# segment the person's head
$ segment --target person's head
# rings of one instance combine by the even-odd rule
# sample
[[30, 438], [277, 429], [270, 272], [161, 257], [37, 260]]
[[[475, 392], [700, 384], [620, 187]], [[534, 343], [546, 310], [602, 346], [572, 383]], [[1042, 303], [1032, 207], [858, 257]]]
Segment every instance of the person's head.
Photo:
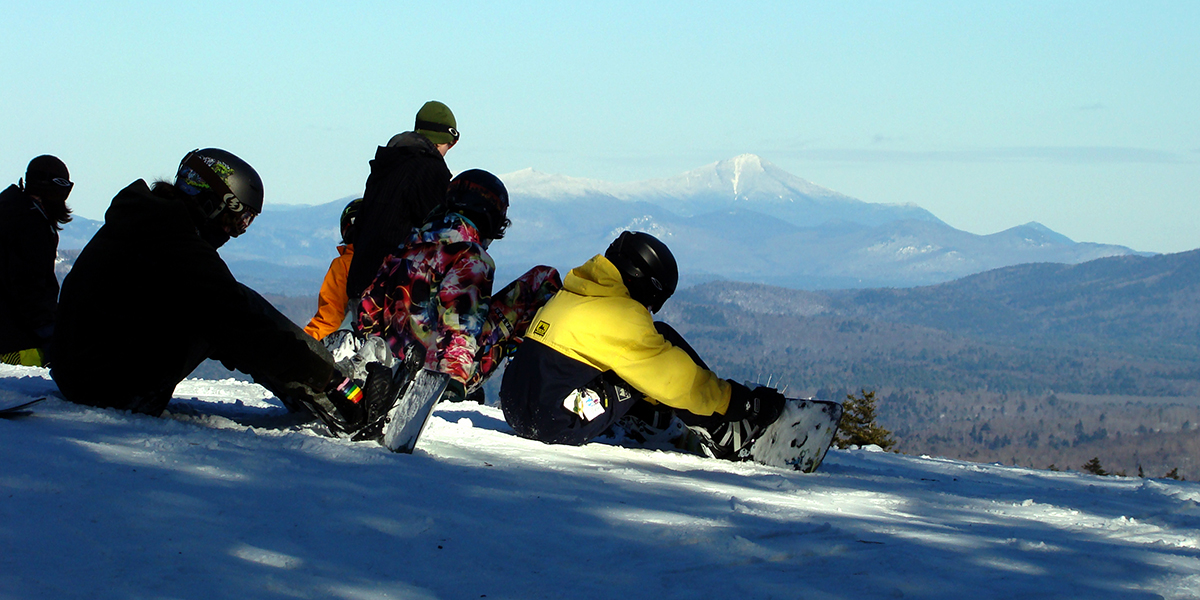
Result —
[[507, 228], [511, 223], [507, 216], [509, 197], [505, 186], [499, 178], [487, 171], [476, 169], [472, 169], [463, 172], [452, 179], [448, 187], [444, 205], [447, 211], [461, 214], [474, 224], [485, 242], [503, 238]]
[[429, 101], [422, 106], [415, 117], [414, 131], [424, 136], [434, 143], [443, 157], [458, 142], [459, 134], [455, 117], [451, 110], [444, 103], [437, 101]]
[[349, 244], [353, 243], [356, 221], [360, 207], [363, 202], [363, 198], [356, 198], [347, 204], [341, 214], [340, 221], [340, 228], [343, 244]]
[[644, 305], [652, 312], [657, 312], [674, 292], [678, 282], [678, 267], [673, 255], [664, 243], [648, 233], [624, 231], [610, 245], [604, 255], [619, 271], [632, 299]]
[[184, 157], [177, 172], [174, 187], [195, 203], [206, 220], [231, 237], [240, 237], [263, 209], [263, 184], [257, 172], [247, 162], [220, 148], [195, 149]]
[[59, 158], [49, 155], [41, 155], [32, 159], [28, 165], [24, 179], [19, 182], [25, 192], [39, 201], [48, 217], [54, 221], [56, 229], [62, 229], [57, 225], [69, 222], [71, 210], [66, 206], [66, 201], [73, 187], [66, 165]]

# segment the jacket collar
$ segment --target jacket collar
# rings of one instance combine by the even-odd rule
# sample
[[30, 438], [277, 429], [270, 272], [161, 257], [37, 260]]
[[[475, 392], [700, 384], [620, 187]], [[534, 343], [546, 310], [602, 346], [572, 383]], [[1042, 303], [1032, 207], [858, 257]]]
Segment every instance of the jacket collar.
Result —
[[631, 298], [616, 266], [602, 255], [596, 255], [581, 266], [571, 270], [563, 280], [563, 289], [579, 295], [593, 297], [616, 297]]

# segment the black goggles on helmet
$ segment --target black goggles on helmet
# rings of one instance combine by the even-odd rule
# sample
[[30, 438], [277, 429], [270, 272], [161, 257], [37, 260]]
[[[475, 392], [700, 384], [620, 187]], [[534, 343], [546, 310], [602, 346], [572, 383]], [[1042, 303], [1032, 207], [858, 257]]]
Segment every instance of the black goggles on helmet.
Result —
[[47, 190], [56, 190], [67, 194], [73, 187], [73, 183], [67, 179], [62, 177], [53, 177], [39, 172], [35, 172], [28, 175], [29, 183]]
[[451, 135], [455, 144], [459, 139], [460, 135], [457, 129], [448, 125], [444, 124], [421, 120], [417, 120], [415, 124], [415, 129], [447, 133]]
[[237, 224], [239, 230], [243, 232], [249, 227], [258, 215], [257, 213], [247, 207], [239, 214]]

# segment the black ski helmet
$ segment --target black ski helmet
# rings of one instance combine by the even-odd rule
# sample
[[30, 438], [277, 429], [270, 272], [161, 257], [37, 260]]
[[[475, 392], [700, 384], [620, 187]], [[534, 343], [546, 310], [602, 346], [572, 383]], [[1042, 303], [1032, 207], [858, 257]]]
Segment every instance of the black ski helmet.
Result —
[[356, 198], [347, 204], [341, 214], [340, 221], [340, 229], [343, 243], [348, 244], [353, 243], [354, 234], [357, 216], [363, 202], [363, 198]]
[[181, 161], [174, 185], [182, 192], [197, 199], [207, 218], [213, 219], [223, 211], [239, 216], [249, 211], [245, 225], [263, 210], [263, 184], [256, 170], [242, 159], [227, 151], [214, 148], [192, 150]]
[[448, 187], [445, 205], [448, 211], [463, 214], [476, 225], [482, 237], [489, 240], [502, 239], [506, 229], [511, 223], [507, 218], [509, 198], [506, 188], [500, 179], [489, 172], [478, 169], [471, 169], [463, 172], [452, 179]]
[[610, 244], [604, 256], [615, 265], [620, 272], [632, 299], [647, 306], [651, 311], [656, 313], [674, 292], [678, 282], [678, 268], [674, 257], [665, 244], [648, 233], [624, 231]]

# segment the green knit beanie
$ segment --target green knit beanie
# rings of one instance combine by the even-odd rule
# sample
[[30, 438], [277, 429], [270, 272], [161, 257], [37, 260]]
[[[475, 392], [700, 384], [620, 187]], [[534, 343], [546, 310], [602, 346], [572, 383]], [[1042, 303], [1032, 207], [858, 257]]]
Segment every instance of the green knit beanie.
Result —
[[453, 144], [458, 140], [459, 135], [455, 118], [449, 107], [438, 101], [429, 101], [423, 105], [416, 115], [414, 130], [418, 133], [426, 137], [436, 144]]

